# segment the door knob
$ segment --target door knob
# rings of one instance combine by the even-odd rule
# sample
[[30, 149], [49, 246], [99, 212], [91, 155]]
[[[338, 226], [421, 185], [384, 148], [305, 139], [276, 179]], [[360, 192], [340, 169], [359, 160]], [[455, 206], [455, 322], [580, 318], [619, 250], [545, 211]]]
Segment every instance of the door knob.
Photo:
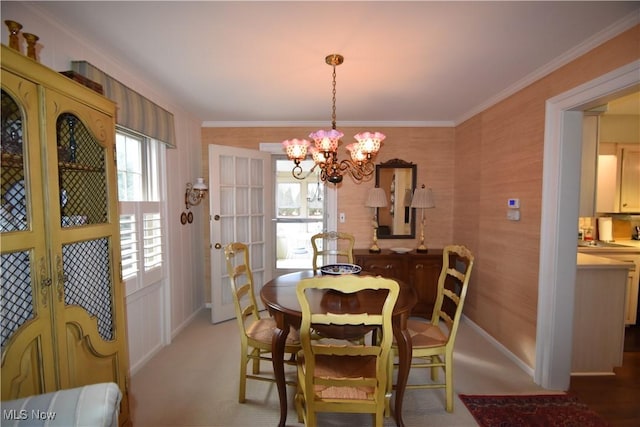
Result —
[[216, 243], [214, 246], [215, 249], [221, 249], [222, 245], [220, 243]]
[[216, 214], [214, 217], [215, 222], [216, 221], [219, 221], [220, 219], [220, 215]]

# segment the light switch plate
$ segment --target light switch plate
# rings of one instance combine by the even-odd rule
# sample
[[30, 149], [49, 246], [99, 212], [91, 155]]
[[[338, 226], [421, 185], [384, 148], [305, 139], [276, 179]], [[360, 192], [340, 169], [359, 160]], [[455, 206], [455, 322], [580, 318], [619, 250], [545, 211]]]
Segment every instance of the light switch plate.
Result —
[[520, 208], [520, 200], [517, 198], [512, 198], [508, 199], [508, 207], [511, 208], [517, 209]]

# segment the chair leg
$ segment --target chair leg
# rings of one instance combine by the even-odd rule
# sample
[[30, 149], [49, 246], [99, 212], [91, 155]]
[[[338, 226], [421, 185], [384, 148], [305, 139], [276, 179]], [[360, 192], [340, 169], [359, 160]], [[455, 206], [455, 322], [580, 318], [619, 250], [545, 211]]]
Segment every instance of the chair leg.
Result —
[[385, 417], [390, 417], [391, 415], [390, 401], [391, 399], [393, 387], [393, 378], [394, 368], [395, 352], [391, 349], [389, 356], [387, 366], [387, 381], [385, 395]]
[[452, 352], [448, 352], [445, 356], [445, 382], [446, 384], [445, 389], [446, 397], [445, 395], [446, 409], [447, 412], [453, 412], [453, 406], [454, 402], [453, 395], [453, 358]]
[[[440, 367], [433, 366], [435, 367], [431, 367], [431, 380], [435, 382], [438, 381]], [[439, 360], [438, 356], [432, 356], [430, 357], [429, 358], [429, 363], [433, 364], [438, 362]]]
[[379, 410], [374, 414], [373, 415], [374, 417], [373, 422], [374, 426], [379, 427], [383, 427], [384, 423], [384, 412], [383, 410]]
[[307, 405], [306, 412], [306, 427], [316, 427], [317, 425], [317, 415], [314, 409], [310, 409]]
[[303, 410], [304, 412], [303, 401], [303, 397], [299, 389], [296, 393], [295, 398], [295, 405], [299, 423], [303, 423], [304, 421], [304, 415]]
[[238, 399], [239, 403], [244, 403], [246, 399], [246, 382], [247, 380], [246, 375], [246, 371], [248, 367], [248, 362], [249, 362], [247, 354], [247, 348], [241, 348], [240, 372], [239, 392]]
[[256, 375], [260, 373], [260, 356], [261, 352], [259, 348], [255, 348], [252, 350], [253, 362], [253, 368], [252, 370], [254, 375]]

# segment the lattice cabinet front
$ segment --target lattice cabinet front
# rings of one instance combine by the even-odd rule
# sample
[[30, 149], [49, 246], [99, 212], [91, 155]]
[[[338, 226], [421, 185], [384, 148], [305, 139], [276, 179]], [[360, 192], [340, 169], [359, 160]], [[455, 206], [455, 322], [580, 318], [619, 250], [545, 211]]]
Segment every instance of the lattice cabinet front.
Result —
[[120, 416], [121, 425], [130, 424], [128, 400], [128, 362], [124, 297], [120, 268], [120, 254], [114, 150], [115, 136], [115, 105], [100, 95], [2, 45], [2, 121], [0, 211], [0, 245], [2, 384], [2, 401], [105, 381], [118, 382], [124, 395]]

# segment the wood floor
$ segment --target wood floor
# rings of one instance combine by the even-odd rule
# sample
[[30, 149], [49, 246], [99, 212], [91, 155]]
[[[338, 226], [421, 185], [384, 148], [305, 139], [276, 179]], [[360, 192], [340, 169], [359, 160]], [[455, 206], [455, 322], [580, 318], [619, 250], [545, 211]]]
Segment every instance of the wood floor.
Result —
[[625, 349], [622, 368], [615, 368], [615, 376], [572, 376], [569, 393], [576, 395], [580, 401], [586, 404], [592, 409], [597, 412], [613, 427], [636, 427], [640, 425], [640, 325], [626, 327], [625, 334]]

